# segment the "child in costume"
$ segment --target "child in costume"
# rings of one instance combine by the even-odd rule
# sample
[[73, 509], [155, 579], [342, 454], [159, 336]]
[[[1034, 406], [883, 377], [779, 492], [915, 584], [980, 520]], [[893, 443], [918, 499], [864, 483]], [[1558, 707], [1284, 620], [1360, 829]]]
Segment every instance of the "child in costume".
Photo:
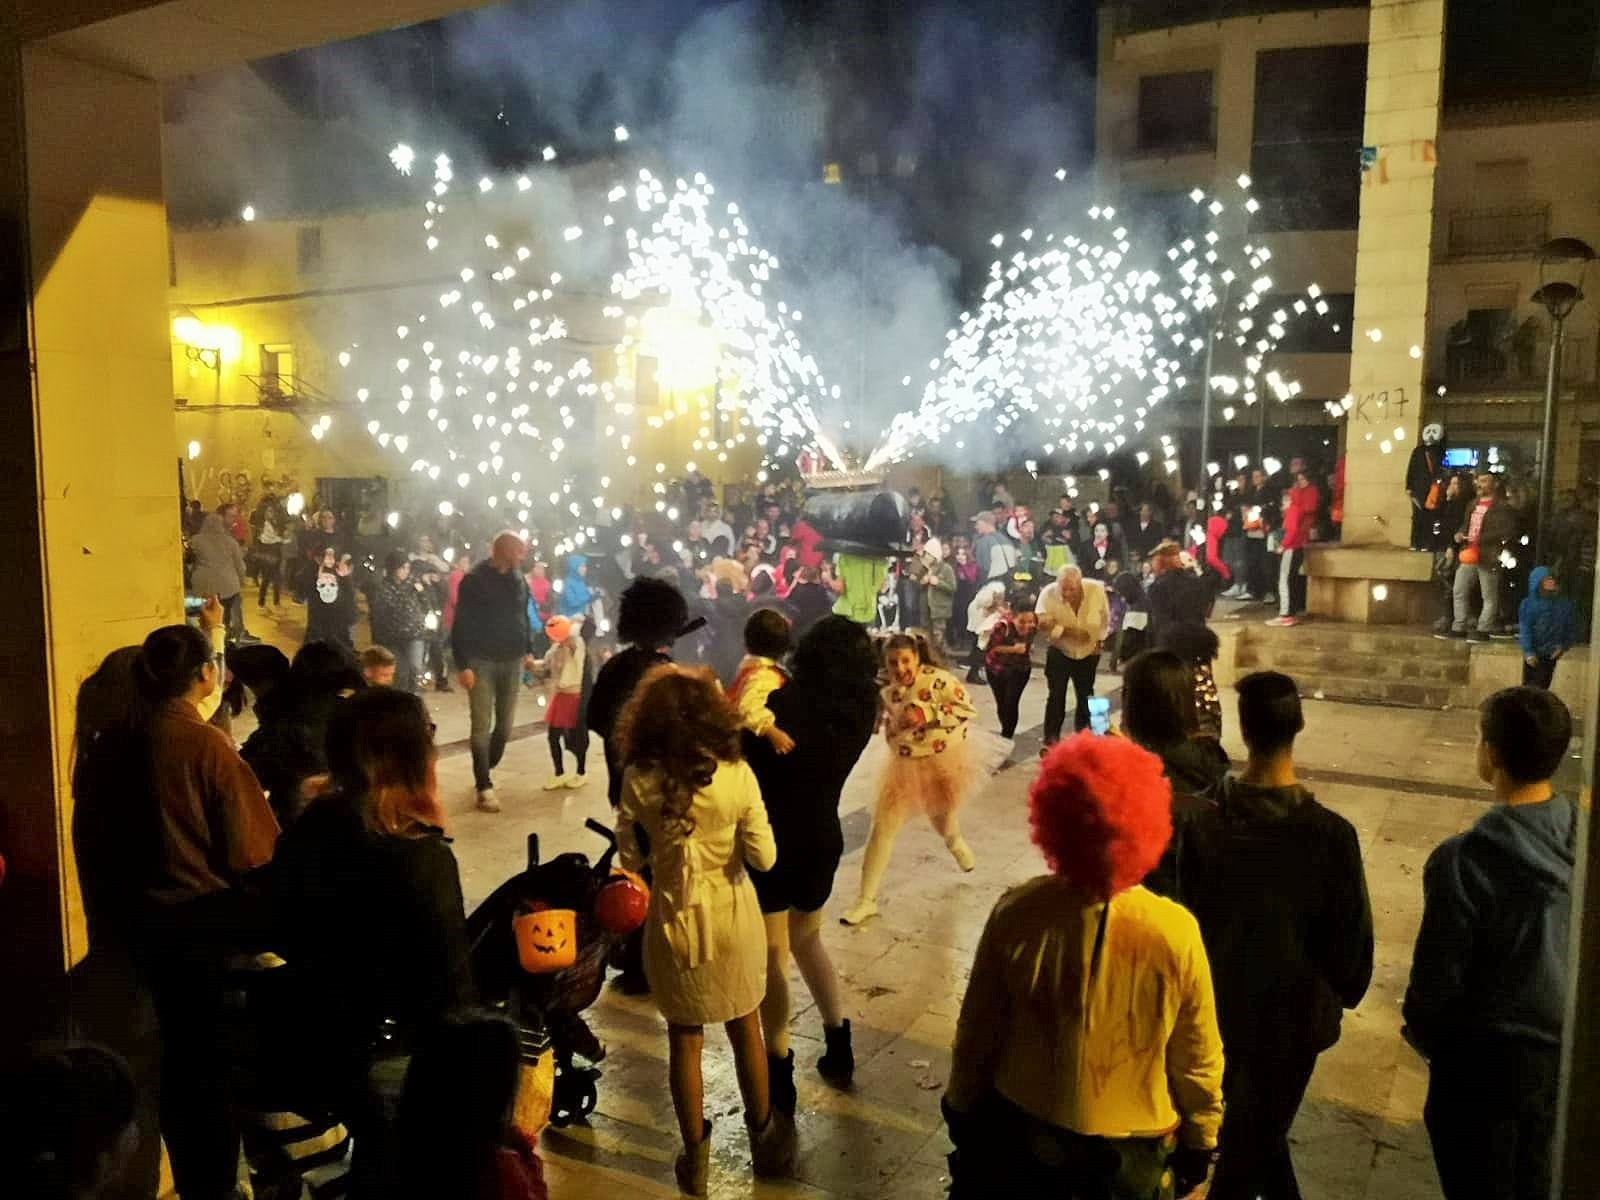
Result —
[[779, 755], [788, 754], [794, 747], [794, 740], [777, 725], [775, 717], [767, 705], [768, 697], [788, 682], [788, 674], [779, 663], [794, 646], [789, 620], [776, 609], [759, 609], [749, 617], [743, 630], [746, 654], [728, 690], [728, 696], [739, 712], [745, 729], [756, 736], [766, 739]]
[[884, 662], [889, 682], [880, 692], [883, 706], [882, 727], [892, 755], [884, 771], [863, 864], [858, 900], [840, 919], [844, 925], [859, 925], [877, 914], [877, 892], [901, 827], [912, 812], [924, 811], [963, 872], [972, 870], [976, 862], [958, 827], [957, 813], [972, 779], [967, 728], [976, 712], [964, 683], [935, 664], [923, 638], [903, 634], [890, 637], [885, 645]]
[[[544, 631], [552, 646], [543, 663], [547, 678], [547, 703], [544, 716], [555, 774], [544, 786], [544, 791], [584, 787], [588, 736], [582, 707], [585, 677], [589, 670], [587, 648], [578, 623], [563, 616], [553, 616], [545, 623]], [[569, 776], [564, 772], [563, 742], [576, 759], [576, 774]]]

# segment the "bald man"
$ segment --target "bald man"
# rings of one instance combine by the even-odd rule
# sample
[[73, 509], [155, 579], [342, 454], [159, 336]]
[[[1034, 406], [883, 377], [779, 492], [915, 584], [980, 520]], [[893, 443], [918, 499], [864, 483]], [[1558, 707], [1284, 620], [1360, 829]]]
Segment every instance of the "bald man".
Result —
[[1093, 695], [1102, 646], [1109, 632], [1109, 602], [1103, 584], [1086, 578], [1077, 566], [1062, 567], [1055, 582], [1041, 591], [1036, 606], [1041, 630], [1049, 639], [1045, 674], [1049, 688], [1044, 718], [1044, 742], [1047, 747], [1059, 739], [1065, 718], [1066, 695], [1069, 682], [1076, 693], [1074, 728], [1079, 731], [1090, 725], [1089, 700]]
[[489, 813], [501, 810], [490, 773], [500, 761], [512, 731], [523, 669], [533, 666], [533, 633], [528, 616], [529, 600], [528, 587], [520, 568], [527, 551], [521, 537], [504, 531], [495, 537], [490, 557], [473, 568], [461, 581], [451, 636], [454, 659], [461, 666], [459, 682], [469, 695], [471, 752], [478, 809]]

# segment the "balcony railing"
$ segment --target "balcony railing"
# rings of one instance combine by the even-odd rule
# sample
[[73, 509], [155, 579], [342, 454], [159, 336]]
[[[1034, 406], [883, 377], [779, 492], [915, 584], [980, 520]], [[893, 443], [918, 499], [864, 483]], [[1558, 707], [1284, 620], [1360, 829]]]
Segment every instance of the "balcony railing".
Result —
[[1458, 210], [1450, 213], [1445, 252], [1452, 257], [1512, 257], [1535, 254], [1549, 239], [1549, 205], [1535, 205], [1510, 208]]
[[[1467, 345], [1446, 347], [1446, 383], [1451, 390], [1475, 393], [1493, 391], [1542, 393], [1546, 383], [1549, 358], [1549, 341], [1545, 334], [1535, 344], [1519, 347], [1508, 344], [1502, 347]], [[1564, 339], [1562, 357], [1562, 385], [1567, 388], [1594, 383], [1596, 378], [1596, 344], [1589, 337], [1569, 335]]]
[[1149, 30], [1242, 17], [1257, 17], [1281, 12], [1368, 7], [1368, 0], [1123, 0], [1104, 5], [1103, 11], [1114, 34], [1129, 34]]
[[299, 377], [284, 375], [242, 375], [244, 379], [255, 389], [259, 403], [263, 405], [288, 407], [325, 406], [332, 402], [328, 396], [319, 389]]

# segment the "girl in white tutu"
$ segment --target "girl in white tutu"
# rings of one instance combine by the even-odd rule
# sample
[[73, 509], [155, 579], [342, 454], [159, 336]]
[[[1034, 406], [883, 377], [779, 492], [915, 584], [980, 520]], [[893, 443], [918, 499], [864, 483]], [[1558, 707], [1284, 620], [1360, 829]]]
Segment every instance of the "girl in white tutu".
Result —
[[900, 829], [913, 812], [923, 812], [944, 841], [961, 870], [972, 871], [976, 859], [960, 833], [957, 812], [972, 781], [967, 724], [977, 714], [965, 684], [935, 664], [925, 641], [919, 636], [899, 634], [888, 639], [883, 654], [888, 683], [881, 691], [883, 710], [881, 722], [891, 753], [883, 775], [865, 855], [858, 900], [840, 919], [844, 925], [859, 925], [878, 913], [877, 894]]

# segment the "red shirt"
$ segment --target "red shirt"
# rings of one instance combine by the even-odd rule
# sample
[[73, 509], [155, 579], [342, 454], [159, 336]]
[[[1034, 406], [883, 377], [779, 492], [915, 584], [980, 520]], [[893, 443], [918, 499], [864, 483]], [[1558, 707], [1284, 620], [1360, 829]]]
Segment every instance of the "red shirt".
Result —
[[1468, 532], [1468, 544], [1475, 549], [1479, 547], [1482, 529], [1487, 514], [1493, 503], [1493, 499], [1479, 499], [1475, 505], [1469, 517]]
[[[1032, 668], [1031, 651], [1032, 635], [1024, 637], [1017, 628], [1012, 618], [1007, 617], [1001, 619], [991, 628], [985, 662], [986, 669], [991, 676], [998, 674], [1029, 674]], [[995, 654], [996, 647], [1013, 646], [1019, 644], [1028, 646], [1031, 652], [1022, 654]]]

